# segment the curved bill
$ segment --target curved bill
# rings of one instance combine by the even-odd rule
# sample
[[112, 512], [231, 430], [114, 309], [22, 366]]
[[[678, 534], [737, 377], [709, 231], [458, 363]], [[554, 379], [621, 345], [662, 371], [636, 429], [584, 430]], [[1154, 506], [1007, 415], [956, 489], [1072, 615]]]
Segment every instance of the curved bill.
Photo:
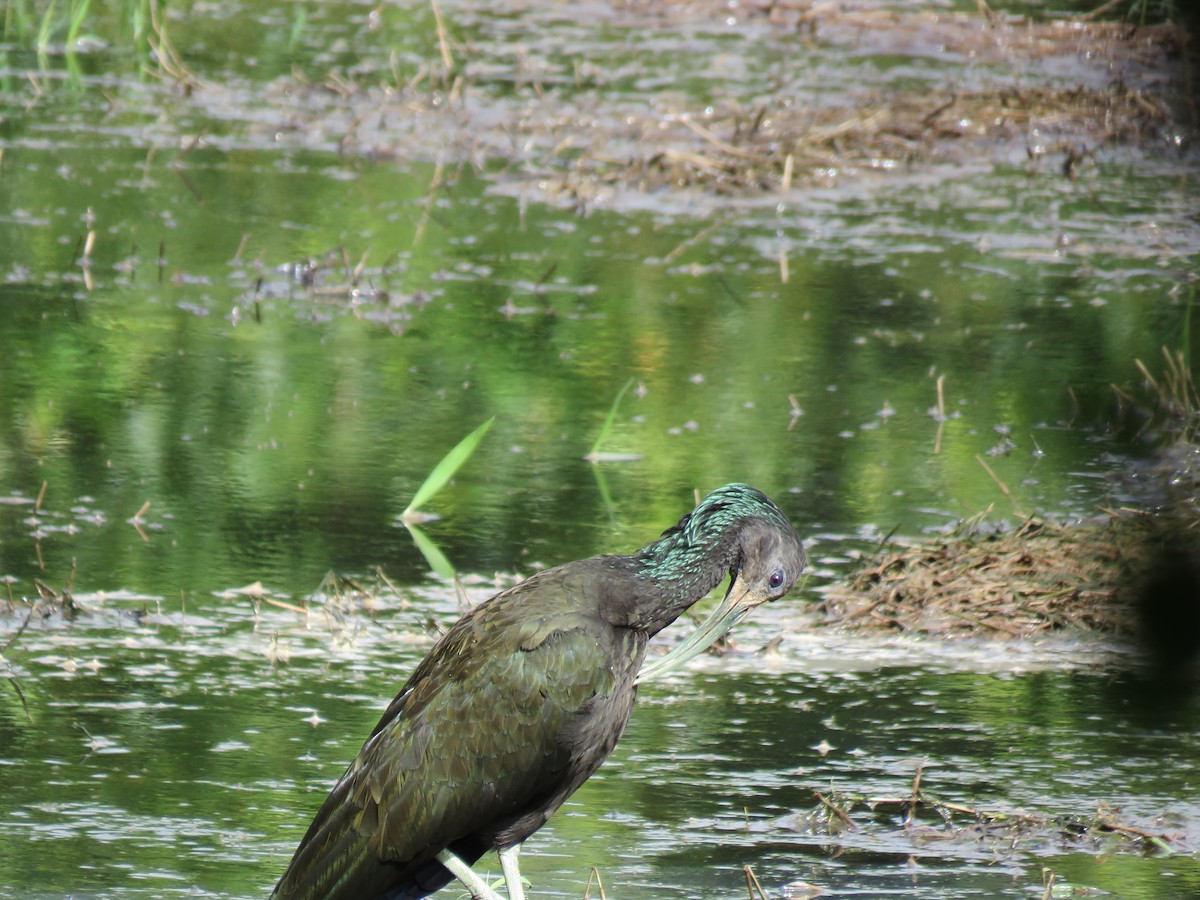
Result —
[[767, 600], [766, 596], [756, 593], [745, 587], [735, 578], [722, 601], [684, 642], [667, 654], [642, 667], [635, 682], [639, 684], [648, 680], [661, 678], [675, 671], [709, 647], [723, 636], [752, 609]]

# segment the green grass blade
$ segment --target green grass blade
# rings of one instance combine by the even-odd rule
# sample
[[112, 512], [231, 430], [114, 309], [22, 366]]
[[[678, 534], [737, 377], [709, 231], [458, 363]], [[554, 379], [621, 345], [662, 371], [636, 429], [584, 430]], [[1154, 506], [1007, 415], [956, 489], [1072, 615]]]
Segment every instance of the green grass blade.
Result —
[[90, 0], [83, 0], [72, 5], [66, 43], [68, 53], [74, 52], [80, 36], [82, 27], [88, 16], [90, 4]]
[[625, 394], [634, 383], [634, 379], [630, 378], [619, 391], [612, 405], [597, 437], [590, 451], [584, 458], [589, 461], [596, 462], [600, 457], [600, 447], [606, 439], [614, 423], [619, 406]]
[[26, 0], [7, 0], [5, 7], [5, 12], [3, 36], [5, 42], [19, 42], [23, 43], [29, 31], [31, 19], [31, 14]]
[[593, 465], [592, 470], [596, 480], [597, 486], [602, 502], [607, 513], [610, 523], [615, 524], [616, 520], [616, 508], [609, 488], [601, 466]]
[[307, 25], [307, 12], [304, 6], [298, 6], [295, 13], [286, 49], [290, 52], [294, 52], [299, 43], [303, 32]]
[[54, 28], [54, 14], [56, 10], [56, 0], [51, 0], [44, 12], [36, 41], [36, 49], [39, 59], [39, 64], [45, 69], [45, 61]]
[[440, 576], [448, 580], [455, 579], [456, 571], [447, 558], [432, 540], [422, 531], [414, 525], [405, 522], [406, 527], [413, 539], [415, 544], [429, 565], [431, 570]]
[[494, 416], [486, 421], [463, 439], [450, 451], [442, 459], [433, 469], [419, 488], [401, 518], [408, 518], [430, 499], [440, 491], [473, 452], [494, 421]]

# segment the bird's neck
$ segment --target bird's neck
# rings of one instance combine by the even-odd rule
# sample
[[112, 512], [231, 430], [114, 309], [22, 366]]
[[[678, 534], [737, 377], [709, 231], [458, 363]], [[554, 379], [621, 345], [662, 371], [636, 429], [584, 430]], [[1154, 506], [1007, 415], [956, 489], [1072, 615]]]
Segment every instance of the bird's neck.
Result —
[[713, 535], [697, 541], [695, 533], [678, 527], [670, 531], [635, 554], [635, 577], [639, 584], [629, 613], [631, 626], [644, 630], [652, 635], [673, 622], [676, 618], [720, 583], [730, 569], [736, 550], [732, 542]]

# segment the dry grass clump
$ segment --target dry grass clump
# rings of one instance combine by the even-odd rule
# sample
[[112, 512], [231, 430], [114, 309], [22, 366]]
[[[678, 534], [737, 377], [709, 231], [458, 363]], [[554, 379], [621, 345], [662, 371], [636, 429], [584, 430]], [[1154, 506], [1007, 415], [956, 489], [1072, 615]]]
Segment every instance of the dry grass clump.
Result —
[[1118, 634], [1130, 632], [1133, 623], [1129, 607], [1115, 587], [1123, 576], [1130, 555], [1138, 552], [1137, 528], [1116, 517], [1103, 525], [1066, 527], [1030, 519], [1013, 533], [976, 536], [966, 529], [956, 535], [921, 544], [884, 548], [845, 583], [830, 590], [823, 602], [828, 624], [850, 629], [890, 629], [944, 636], [991, 633], [1009, 637], [1027, 637], [1067, 627]]

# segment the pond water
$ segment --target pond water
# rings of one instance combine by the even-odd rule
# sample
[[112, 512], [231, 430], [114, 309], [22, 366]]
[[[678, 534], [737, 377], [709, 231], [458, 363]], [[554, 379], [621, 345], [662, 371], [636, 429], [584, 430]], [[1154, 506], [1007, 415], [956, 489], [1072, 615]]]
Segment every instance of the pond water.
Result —
[[[803, 596], [844, 575], [853, 555], [892, 531], [914, 538], [968, 517], [1081, 519], [1134, 498], [1120, 475], [1148, 453], [1110, 387], [1139, 392], [1138, 359], [1158, 373], [1162, 348], [1189, 350], [1198, 330], [1190, 311], [1200, 238], [1189, 158], [1160, 148], [1104, 148], [1073, 179], [1008, 152], [816, 180], [775, 195], [599, 184], [591, 195], [565, 194], [512, 124], [547, 90], [575, 120], [618, 122], [644, 92], [657, 104], [751, 100], [788, 70], [787, 90], [812, 98], [825, 86], [1019, 79], [994, 60], [967, 67], [926, 47], [864, 46], [850, 57], [814, 38], [810, 69], [793, 65], [791, 38], [762, 22], [699, 26], [678, 9], [655, 33], [636, 9], [599, 9], [597, 25], [530, 6], [444, 5], [456, 57], [472, 59], [467, 99], [438, 118], [432, 93], [407, 120], [403, 103], [355, 122], [365, 90], [332, 79], [430, 73], [439, 53], [431, 7], [381, 11], [350, 2], [289, 9], [250, 3], [173, 11], [173, 37], [198, 80], [191, 89], [145, 76], [110, 10], [95, 25], [113, 44], [43, 57], [7, 32], [0, 72], [0, 569], [12, 600], [69, 588], [87, 612], [25, 623], [23, 607], [0, 622], [0, 896], [263, 896], [328, 788], [431, 639], [427, 620], [452, 621], [458, 603], [398, 520], [419, 483], [455, 441], [494, 416], [482, 445], [435, 501], [425, 531], [465, 579], [473, 600], [541, 565], [642, 546], [717, 484], [746, 480], [776, 497], [808, 541], [814, 571], [800, 598], [755, 614], [731, 659], [705, 661], [671, 684], [648, 687], [616, 756], [531, 843], [523, 866], [538, 896], [579, 897], [593, 865], [614, 898], [745, 896], [744, 864], [778, 897], [794, 881], [821, 885], [829, 896], [1042, 896], [1042, 871], [1125, 898], [1193, 897], [1200, 888], [1195, 854], [1165, 856], [1036, 832], [968, 837], [927, 811], [907, 830], [883, 805], [836, 835], [813, 824], [816, 797], [906, 797], [919, 764], [931, 795], [991, 812], [1085, 819], [1110, 806], [1117, 822], [1198, 843], [1196, 702], [1146, 703], [1125, 651], [1076, 638], [1034, 646], [940, 646], [804, 635]], [[367, 608], [321, 589], [330, 571], [379, 588]], [[627, 382], [601, 464], [583, 461]], [[767, 664], [750, 654], [780, 632], [787, 638]], [[313, 607], [306, 618], [269, 602]]]
[[[1200, 775], [1200, 705], [1195, 696], [1151, 696], [1135, 678], [1114, 672], [1107, 648], [1070, 641], [1033, 648], [961, 647], [936, 653], [916, 642], [794, 636], [767, 662], [747, 652], [698, 664], [687, 676], [645, 688], [626, 736], [612, 759], [527, 846], [523, 868], [538, 896], [581, 897], [592, 866], [600, 872], [608, 897], [745, 897], [743, 866], [750, 865], [772, 896], [787, 896], [784, 885], [808, 882], [838, 897], [1038, 897], [1046, 868], [1062, 883], [1122, 897], [1189, 897], [1200, 889], [1200, 866], [1190, 853], [1170, 856], [1118, 846], [1117, 836], [1084, 833], [1101, 809], [1119, 824], [1191, 840], [1200, 828], [1200, 806], [1192, 789]], [[374, 617], [336, 628], [240, 602], [186, 615], [98, 616], [23, 634], [20, 661], [34, 721], [9, 709], [4, 717], [3, 896], [264, 896], [324, 796], [397, 684], [433, 640], [418, 625], [430, 615], [449, 622], [455, 607], [441, 592], [405, 592], [408, 610], [386, 601]], [[928, 807], [906, 828], [897, 801], [908, 797], [919, 767], [927, 796], [1008, 818], [978, 829], [973, 818], [948, 823]], [[856, 830], [829, 828], [814, 791], [846, 806], [854, 798], [879, 804], [852, 810]], [[740, 639], [750, 649], [777, 626], [759, 622]]]

